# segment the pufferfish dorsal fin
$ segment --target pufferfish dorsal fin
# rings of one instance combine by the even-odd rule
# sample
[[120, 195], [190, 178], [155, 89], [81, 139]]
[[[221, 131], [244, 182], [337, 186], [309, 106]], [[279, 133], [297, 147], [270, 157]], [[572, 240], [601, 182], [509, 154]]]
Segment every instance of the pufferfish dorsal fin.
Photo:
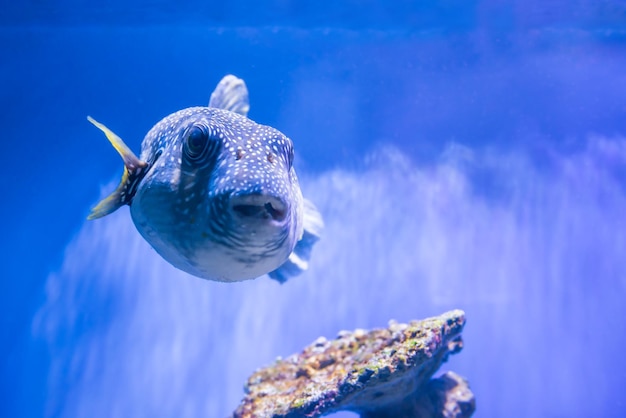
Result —
[[92, 220], [105, 216], [113, 212], [123, 205], [130, 203], [134, 194], [135, 189], [145, 170], [148, 165], [146, 162], [139, 160], [123, 141], [123, 140], [104, 125], [100, 123], [89, 116], [86, 118], [94, 125], [104, 133], [112, 145], [118, 152], [121, 156], [124, 162], [124, 172], [121, 180], [118, 186], [113, 193], [98, 203], [92, 210], [87, 219]]
[[321, 214], [312, 202], [305, 198], [303, 199], [304, 207], [303, 226], [304, 228], [302, 237], [297, 243], [294, 249], [287, 259], [282, 265], [272, 272], [268, 273], [269, 277], [282, 283], [286, 282], [290, 278], [300, 274], [308, 269], [310, 259], [313, 246], [320, 238], [324, 227], [324, 223]]
[[247, 116], [249, 109], [249, 99], [248, 90], [244, 81], [241, 79], [233, 75], [226, 75], [219, 83], [211, 95], [208, 107], [218, 108], [231, 111], [242, 115]]

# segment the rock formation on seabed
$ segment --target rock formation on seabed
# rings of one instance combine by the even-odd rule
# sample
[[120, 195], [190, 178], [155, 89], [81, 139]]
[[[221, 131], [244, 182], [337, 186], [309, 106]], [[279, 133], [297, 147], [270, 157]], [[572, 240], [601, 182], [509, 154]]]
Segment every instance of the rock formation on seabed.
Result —
[[432, 418], [436, 417], [451, 418], [471, 417], [475, 409], [475, 399], [466, 381], [454, 373], [448, 372], [438, 378], [430, 379], [450, 354], [458, 353], [462, 348], [461, 332], [465, 323], [464, 311], [454, 310], [433, 318], [402, 324], [391, 321], [387, 329], [345, 331], [341, 331], [336, 339], [329, 341], [322, 337], [299, 353], [284, 359], [278, 359], [274, 364], [253, 373], [246, 385], [246, 394], [232, 418], [280, 418], [317, 417], [342, 410], [356, 411], [363, 418]]

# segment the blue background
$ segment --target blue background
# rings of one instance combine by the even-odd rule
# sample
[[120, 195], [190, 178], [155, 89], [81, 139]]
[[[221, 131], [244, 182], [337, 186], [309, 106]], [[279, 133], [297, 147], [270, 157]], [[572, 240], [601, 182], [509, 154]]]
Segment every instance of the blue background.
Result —
[[[183, 299], [198, 316], [210, 304], [211, 320], [199, 327], [209, 335], [236, 343], [248, 332], [264, 341], [263, 332], [285, 338], [266, 343], [262, 356], [240, 348], [248, 363], [216, 370], [214, 380], [232, 374], [222, 397], [186, 391], [191, 398], [160, 411], [163, 416], [194, 416], [200, 410], [223, 416], [235, 407], [245, 376], [277, 355], [288, 355], [322, 334], [329, 336], [343, 328], [384, 326], [388, 319], [410, 320], [458, 307], [468, 311], [467, 348], [449, 364], [468, 378], [478, 397], [479, 416], [621, 416], [626, 369], [619, 348], [625, 343], [626, 285], [624, 210], [626, 206], [626, 99], [626, 4], [618, 1], [486, 1], [370, 2], [275, 1], [107, 3], [98, 7], [76, 1], [3, 3], [0, 18], [0, 82], [2, 141], [0, 189], [3, 226], [0, 301], [0, 416], [75, 416], [81, 407], [109, 416], [155, 416], [156, 392], [141, 392], [141, 384], [122, 378], [123, 395], [111, 390], [113, 378], [71, 372], [77, 357], [119, 362], [121, 372], [165, 385], [171, 376], [128, 361], [131, 350], [119, 348], [105, 355], [97, 351], [107, 334], [140, 350], [171, 339], [169, 334], [151, 336], [158, 323], [143, 323], [144, 337], [126, 340], [124, 327], [134, 319], [147, 317], [150, 308], [131, 310], [146, 275], [162, 262], [149, 249], [127, 250], [141, 245], [124, 211], [93, 226], [83, 221], [90, 207], [121, 171], [120, 159], [85, 119], [88, 113], [114, 130], [136, 151], [146, 131], [163, 116], [185, 107], [205, 104], [216, 82], [229, 72], [245, 79], [251, 94], [251, 119], [279, 128], [295, 141], [304, 191], [316, 199], [329, 225], [326, 240], [319, 242], [318, 266], [294, 284], [237, 284], [228, 289], [167, 270], [164, 288], [156, 287], [150, 301], [166, 300], [181, 282], [208, 293], [203, 303]], [[258, 313], [220, 307], [214, 300], [256, 293], [259, 312], [272, 312], [272, 306], [260, 296], [282, 293], [314, 302], [311, 308], [334, 313], [326, 319], [286, 301], [271, 323], [240, 324]], [[106, 269], [120, 259], [112, 251], [142, 255], [118, 267], [126, 282], [110, 289]], [[201, 352], [207, 343], [180, 336], [180, 345]], [[180, 373], [182, 386], [198, 383], [193, 374]], [[96, 400], [83, 396], [95, 387], [99, 388]], [[204, 396], [212, 400], [212, 408], [198, 406]], [[113, 403], [116, 411], [93, 408]], [[437, 239], [414, 247], [424, 236]], [[202, 360], [186, 361], [182, 363], [202, 367]], [[111, 241], [96, 241], [108, 230]], [[168, 318], [177, 318], [176, 302]], [[206, 350], [210, 363], [218, 353]], [[70, 297], [75, 285], [84, 291]]]

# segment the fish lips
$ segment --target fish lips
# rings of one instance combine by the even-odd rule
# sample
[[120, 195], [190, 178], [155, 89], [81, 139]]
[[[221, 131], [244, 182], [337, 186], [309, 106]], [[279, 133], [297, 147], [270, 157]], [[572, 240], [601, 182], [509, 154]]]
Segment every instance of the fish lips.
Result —
[[246, 194], [244, 195], [232, 195], [229, 200], [229, 206], [232, 216], [238, 220], [247, 224], [270, 224], [278, 226], [286, 222], [289, 209], [288, 204], [282, 199], [276, 196], [260, 194]]

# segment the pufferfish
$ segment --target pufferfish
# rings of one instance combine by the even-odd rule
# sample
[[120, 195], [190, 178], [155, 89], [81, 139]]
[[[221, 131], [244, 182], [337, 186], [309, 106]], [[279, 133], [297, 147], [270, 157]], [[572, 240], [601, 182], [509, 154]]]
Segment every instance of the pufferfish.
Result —
[[248, 91], [244, 81], [229, 74], [222, 79], [211, 96], [208, 107], [190, 107], [171, 114], [156, 124], [143, 139], [140, 157], [136, 157], [120, 138], [105, 126], [88, 116], [89, 121], [103, 132], [124, 161], [124, 173], [116, 190], [93, 208], [88, 219], [96, 219], [111, 213], [124, 205], [129, 205], [133, 221], [140, 234], [164, 259], [177, 268], [200, 278], [224, 282], [232, 282], [251, 279], [267, 274], [273, 279], [283, 282], [307, 269], [313, 244], [319, 239], [323, 226], [322, 216], [311, 202], [303, 198], [294, 167], [294, 148], [291, 140], [275, 128], [258, 124], [247, 117], [249, 108]]

